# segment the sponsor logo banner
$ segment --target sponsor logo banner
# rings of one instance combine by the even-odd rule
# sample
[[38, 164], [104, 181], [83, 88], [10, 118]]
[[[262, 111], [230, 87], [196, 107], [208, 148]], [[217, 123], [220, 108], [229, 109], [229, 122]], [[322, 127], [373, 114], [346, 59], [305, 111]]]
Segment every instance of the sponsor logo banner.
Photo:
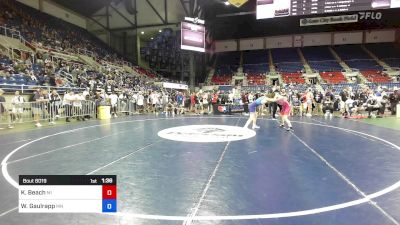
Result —
[[351, 23], [358, 22], [358, 14], [354, 14], [350, 15], [346, 15], [334, 16], [322, 17], [306, 18], [300, 19], [300, 26], [304, 26], [323, 25], [334, 24], [347, 23]]
[[170, 128], [162, 130], [158, 132], [158, 136], [169, 140], [185, 142], [223, 142], [243, 140], [251, 138], [255, 136], [256, 132], [252, 130], [246, 128], [234, 126], [218, 125], [191, 125], [189, 126], [183, 126]]
[[163, 85], [164, 88], [177, 89], [186, 90], [188, 89], [188, 85], [182, 84], [170, 83], [164, 82]]

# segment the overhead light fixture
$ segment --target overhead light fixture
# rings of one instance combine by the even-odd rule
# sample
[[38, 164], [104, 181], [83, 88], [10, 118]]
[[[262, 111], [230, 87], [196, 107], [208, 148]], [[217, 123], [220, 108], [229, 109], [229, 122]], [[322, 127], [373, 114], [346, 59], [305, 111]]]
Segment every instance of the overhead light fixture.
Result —
[[230, 5], [229, 1], [225, 1], [224, 3], [227, 7], [228, 6]]
[[163, 32], [161, 31], [163, 30], [159, 30], [159, 33]]
[[142, 36], [144, 33], [144, 31], [141, 31]]
[[153, 40], [155, 38], [152, 37], [149, 39]]

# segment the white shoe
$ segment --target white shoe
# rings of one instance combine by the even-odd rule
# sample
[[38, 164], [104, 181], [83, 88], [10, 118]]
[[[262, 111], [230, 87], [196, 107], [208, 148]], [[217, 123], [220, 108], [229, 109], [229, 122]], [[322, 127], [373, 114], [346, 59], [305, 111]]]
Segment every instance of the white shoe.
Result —
[[50, 124], [51, 126], [56, 124], [54, 123], [56, 122], [49, 122], [49, 126]]
[[309, 114], [306, 114], [307, 117], [311, 117], [313, 115]]
[[256, 125], [254, 125], [253, 124], [252, 129], [260, 129], [260, 127]]
[[39, 123], [36, 123], [35, 126], [37, 127], [41, 127], [43, 126]]
[[13, 129], [15, 127], [12, 125], [8, 125], [8, 127], [9, 129]]

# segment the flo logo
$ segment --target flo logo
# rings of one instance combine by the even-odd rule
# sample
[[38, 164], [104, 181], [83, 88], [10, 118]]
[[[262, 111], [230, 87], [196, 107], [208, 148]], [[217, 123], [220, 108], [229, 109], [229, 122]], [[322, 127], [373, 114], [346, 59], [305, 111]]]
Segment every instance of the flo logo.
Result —
[[184, 126], [169, 128], [158, 132], [158, 136], [169, 140], [187, 142], [220, 142], [235, 141], [247, 139], [255, 136], [256, 132], [252, 130], [240, 127], [235, 126], [215, 125], [192, 125], [188, 126]]
[[380, 20], [382, 17], [382, 13], [380, 12], [372, 12], [366, 11], [368, 12], [359, 12], [360, 20], [369, 20], [367, 19], [376, 20]]

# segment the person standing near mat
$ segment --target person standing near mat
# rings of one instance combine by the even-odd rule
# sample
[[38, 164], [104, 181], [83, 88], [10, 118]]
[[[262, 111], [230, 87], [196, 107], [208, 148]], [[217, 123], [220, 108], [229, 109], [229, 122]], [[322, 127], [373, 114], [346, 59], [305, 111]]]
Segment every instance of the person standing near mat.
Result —
[[287, 130], [289, 131], [293, 131], [292, 125], [288, 117], [291, 111], [291, 107], [289, 102], [288, 102], [287, 98], [277, 93], [273, 93], [271, 97], [266, 98], [267, 101], [270, 102], [275, 102], [280, 106], [281, 106], [280, 116], [281, 118], [281, 122], [280, 127], [284, 127], [285, 121], [288, 126]]
[[[260, 127], [256, 125], [257, 117], [257, 108], [260, 106], [264, 105], [267, 101], [267, 97], [263, 95], [262, 95], [254, 101], [248, 106], [250, 115], [244, 127], [244, 128], [248, 128], [248, 127], [252, 121], [252, 129], [259, 129]], [[269, 96], [272, 97], [272, 96], [273, 95]]]

